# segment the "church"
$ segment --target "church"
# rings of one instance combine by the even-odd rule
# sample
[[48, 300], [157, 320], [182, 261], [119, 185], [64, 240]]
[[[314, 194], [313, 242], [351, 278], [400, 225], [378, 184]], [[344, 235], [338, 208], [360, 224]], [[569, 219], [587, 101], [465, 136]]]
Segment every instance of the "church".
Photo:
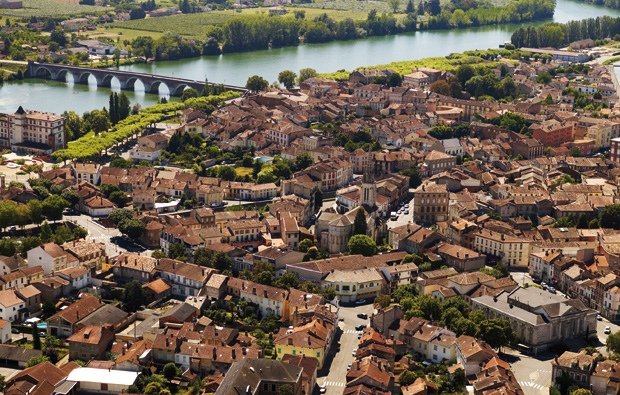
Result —
[[[367, 230], [367, 235], [377, 242], [384, 236], [387, 227], [384, 219], [389, 208], [389, 198], [377, 193], [377, 187], [374, 177], [374, 171], [371, 158], [369, 159], [364, 169], [361, 185], [346, 188], [349, 193], [347, 198], [353, 203], [348, 205], [338, 203], [338, 213], [334, 210], [322, 212], [315, 226], [315, 234], [320, 246], [324, 248], [331, 254], [347, 252], [349, 240], [353, 233], [354, 222], [358, 210], [364, 210], [366, 216]], [[340, 191], [336, 194], [341, 197]], [[369, 152], [369, 158], [373, 155]]]

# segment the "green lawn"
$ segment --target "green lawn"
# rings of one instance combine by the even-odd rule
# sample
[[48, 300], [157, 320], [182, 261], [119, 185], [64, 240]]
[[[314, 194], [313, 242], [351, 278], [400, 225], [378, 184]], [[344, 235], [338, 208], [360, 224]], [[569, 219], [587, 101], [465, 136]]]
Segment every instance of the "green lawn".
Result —
[[104, 7], [61, 3], [48, 0], [23, 0], [23, 9], [0, 9], [0, 15], [4, 16], [21, 17], [28, 17], [35, 16], [41, 18], [53, 16], [76, 16], [87, 13], [95, 13], [111, 9]]

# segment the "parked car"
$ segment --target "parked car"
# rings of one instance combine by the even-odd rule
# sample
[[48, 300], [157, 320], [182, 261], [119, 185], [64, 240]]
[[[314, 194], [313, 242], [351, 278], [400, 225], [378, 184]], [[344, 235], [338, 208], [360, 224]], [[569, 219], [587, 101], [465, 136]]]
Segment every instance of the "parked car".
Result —
[[598, 321], [602, 321], [602, 317], [599, 313], [599, 315], [597, 315], [597, 319]]
[[13, 328], [11, 332], [14, 334], [19, 334], [20, 332], [17, 328]]
[[362, 335], [363, 337], [363, 332], [359, 331], [361, 332], [358, 332], [358, 339], [361, 339]]
[[367, 327], [366, 324], [360, 324], [355, 327], [356, 332], [357, 331], [360, 331], [366, 328]]
[[553, 287], [548, 287], [548, 291], [553, 294], [557, 293], [556, 292], [555, 288]]
[[356, 315], [358, 316], [356, 317], [363, 319], [367, 319], [368, 317], [366, 313], [360, 313]]
[[351, 370], [352, 366], [352, 363], [349, 363], [347, 369], [347, 370]]
[[358, 300], [354, 303], [358, 304], [362, 304], [366, 303], [366, 300], [365, 299], [362, 299]]
[[352, 356], [356, 356], [357, 349], [353, 349], [352, 352]]
[[407, 215], [409, 214], [409, 210], [407, 210], [409, 209], [405, 210], [404, 214]]
[[320, 387], [320, 393], [326, 393], [326, 386], [324, 385]]
[[606, 326], [604, 332], [606, 334], [610, 334], [611, 332], [611, 330], [609, 326]]

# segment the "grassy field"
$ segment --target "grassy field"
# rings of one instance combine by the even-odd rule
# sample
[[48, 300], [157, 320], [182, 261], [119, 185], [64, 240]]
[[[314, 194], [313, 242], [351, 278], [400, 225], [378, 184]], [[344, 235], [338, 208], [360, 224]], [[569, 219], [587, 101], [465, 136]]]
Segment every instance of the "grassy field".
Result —
[[23, 0], [23, 4], [24, 8], [20, 9], [0, 9], [0, 15], [4, 16], [23, 17], [37, 16], [38, 17], [61, 16], [76, 16], [85, 13], [92, 13], [104, 11], [110, 9], [105, 7], [81, 5], [66, 3], [73, 0], [61, 0], [57, 1], [45, 0]]
[[[151, 35], [155, 33], [164, 34], [166, 31], [193, 38], [202, 38], [208, 29], [213, 26], [219, 25], [236, 16], [263, 14], [268, 14], [268, 7], [258, 8], [246, 9], [234, 12], [230, 10], [222, 11], [215, 11], [204, 13], [169, 16], [120, 22], [112, 24], [112, 29], [101, 29], [96, 32], [103, 34], [114, 32], [123, 32], [124, 37], [130, 39], [138, 36]], [[288, 7], [291, 11], [286, 16], [294, 19], [293, 10], [302, 10], [306, 11], [306, 19], [313, 19], [318, 16], [326, 13], [332, 18], [337, 21], [349, 18], [356, 20], [366, 18], [368, 11], [362, 9], [340, 10], [315, 8], [314, 7]]]
[[242, 177], [246, 175], [252, 176], [253, 172], [253, 170], [252, 168], [242, 167], [238, 167], [234, 169], [237, 175]]

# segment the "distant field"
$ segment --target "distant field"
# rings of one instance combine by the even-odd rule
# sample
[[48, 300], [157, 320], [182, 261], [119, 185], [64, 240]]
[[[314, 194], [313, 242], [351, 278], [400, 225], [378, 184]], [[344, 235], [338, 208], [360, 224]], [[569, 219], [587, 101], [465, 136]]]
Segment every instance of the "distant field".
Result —
[[20, 9], [0, 9], [0, 15], [18, 17], [26, 17], [35, 16], [39, 17], [60, 16], [76, 16], [85, 13], [91, 13], [109, 10], [109, 8], [96, 6], [78, 5], [77, 3], [71, 4], [69, 3], [77, 0], [23, 0], [23, 4], [24, 8]]
[[[212, 26], [220, 25], [224, 23], [228, 20], [236, 16], [264, 14], [268, 13], [268, 7], [247, 9], [234, 12], [230, 10], [222, 11], [215, 11], [204, 13], [180, 15], [142, 19], [110, 24], [114, 29], [100, 29], [98, 32], [123, 31], [125, 36], [129, 38], [142, 35], [150, 35], [150, 33], [161, 33], [170, 32], [188, 37], [199, 38], [203, 38], [207, 30]], [[285, 16], [287, 17], [294, 18], [293, 11], [298, 10], [304, 10], [306, 13], [306, 19], [313, 19], [318, 16], [326, 13], [332, 18], [337, 21], [343, 20], [347, 18], [358, 19], [366, 19], [368, 11], [359, 9], [345, 10], [337, 10], [305, 7], [307, 4], [303, 7], [289, 7], [291, 12]], [[138, 33], [128, 33], [132, 30]]]

